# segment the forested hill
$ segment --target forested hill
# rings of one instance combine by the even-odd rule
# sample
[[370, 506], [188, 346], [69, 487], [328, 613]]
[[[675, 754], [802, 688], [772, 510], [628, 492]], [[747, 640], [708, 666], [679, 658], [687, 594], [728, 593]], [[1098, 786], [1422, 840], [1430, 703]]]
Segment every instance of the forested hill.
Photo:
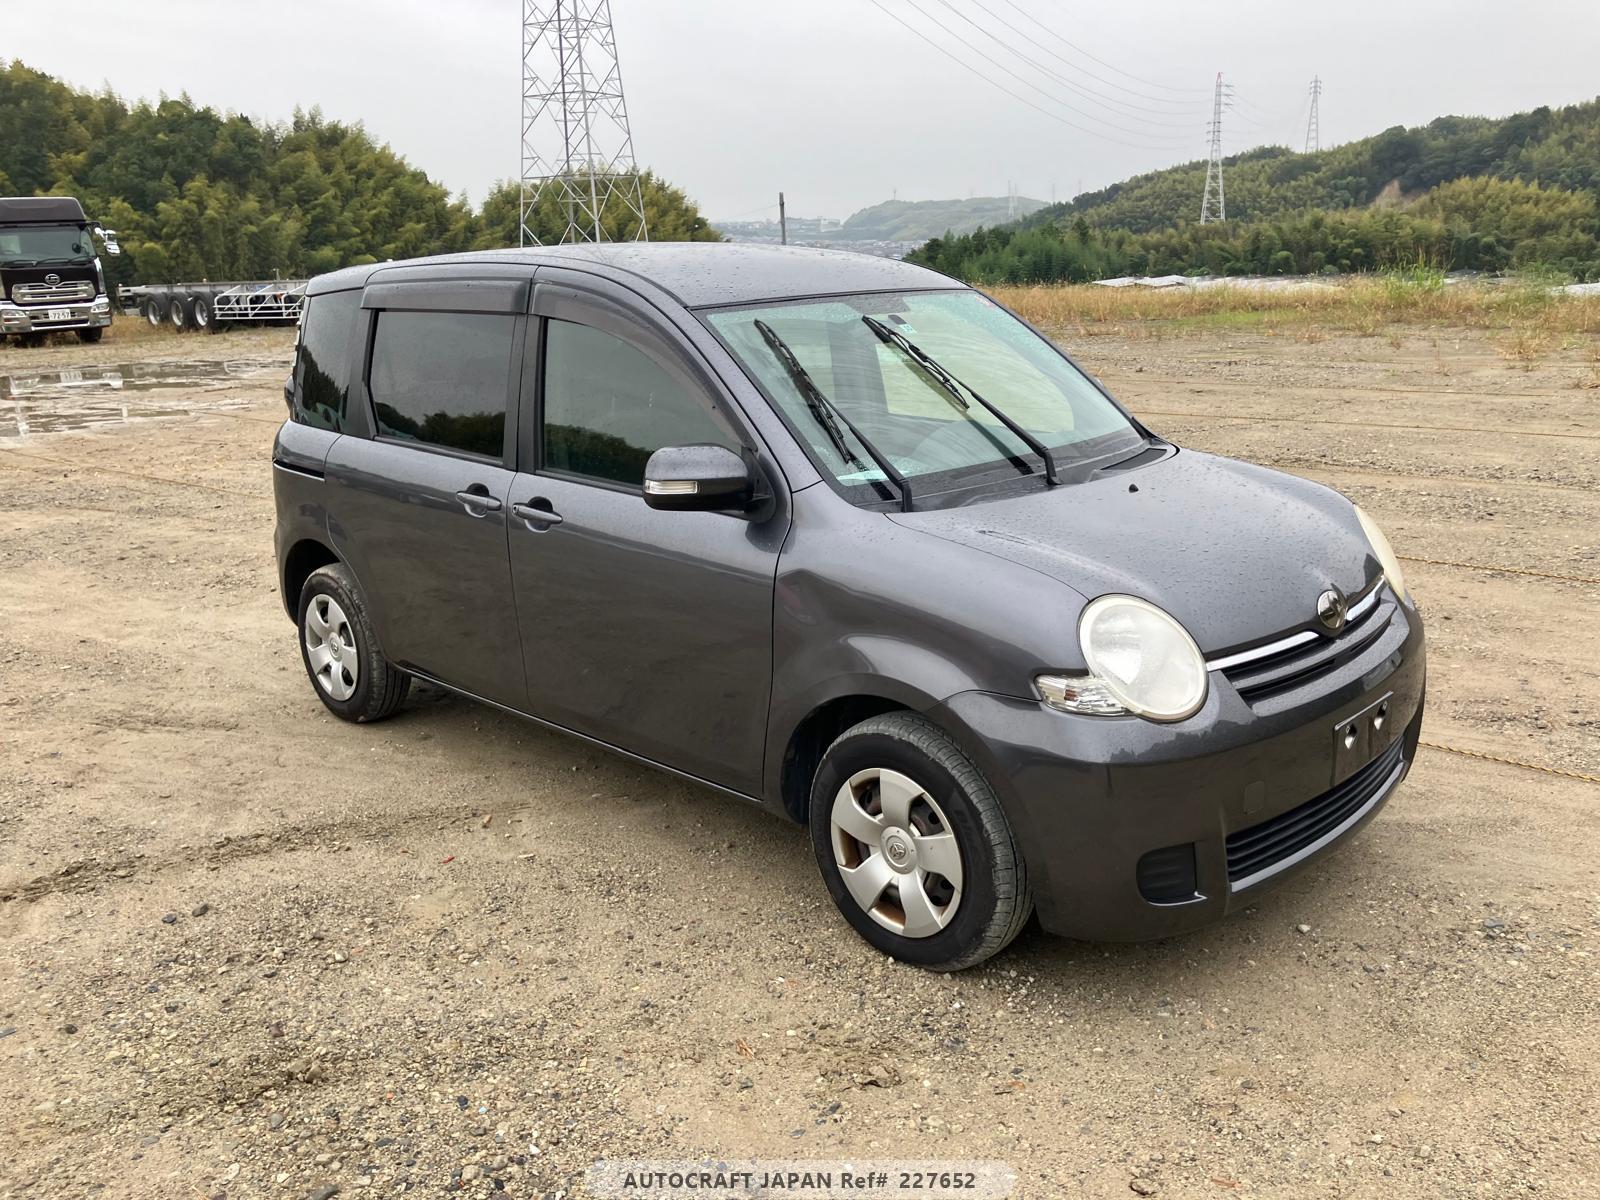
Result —
[[844, 221], [837, 236], [853, 240], [874, 239], [897, 241], [922, 240], [948, 232], [966, 233], [983, 226], [1005, 222], [1011, 213], [1026, 215], [1042, 207], [1045, 202], [1021, 197], [973, 197], [968, 199], [916, 201], [886, 201], [857, 211]]
[[1206, 163], [1195, 162], [1135, 178], [1042, 210], [1015, 224], [930, 240], [911, 259], [975, 282], [1081, 281], [1125, 274], [1301, 274], [1406, 267], [1499, 271], [1537, 269], [1578, 279], [1600, 278], [1600, 100], [1557, 109], [1544, 108], [1502, 119], [1442, 117], [1421, 128], [1399, 128], [1310, 155], [1270, 146], [1225, 160], [1227, 221], [1198, 224]]
[[[286, 277], [313, 274], [347, 265], [428, 254], [517, 244], [518, 185], [501, 184], [477, 211], [355, 125], [326, 120], [317, 112], [297, 112], [287, 124], [264, 124], [238, 114], [223, 114], [183, 97], [130, 106], [109, 92], [85, 94], [18, 62], [0, 63], [0, 195], [75, 195], [94, 219], [120, 232], [125, 254], [105, 261], [113, 282]], [[681, 192], [647, 174], [644, 195], [653, 240], [699, 240], [719, 237]], [[624, 213], [606, 214], [613, 236], [631, 235]], [[543, 218], [560, 230], [554, 206]]]
[[[1308, 155], [1280, 147], [1262, 147], [1224, 160], [1228, 219], [1245, 222], [1279, 218], [1313, 209], [1328, 210], [1365, 207], [1383, 199], [1416, 195], [1457, 178], [1487, 175], [1576, 191], [1600, 187], [1600, 100], [1554, 109], [1545, 107], [1503, 118], [1445, 116], [1417, 128], [1394, 127], [1379, 134]], [[1063, 204], [1047, 206], [1018, 223], [1024, 228], [1067, 222], [1082, 214], [1091, 227], [1125, 229], [1137, 233], [1166, 229], [1198, 216], [1206, 169], [1204, 159], [1131, 178]]]

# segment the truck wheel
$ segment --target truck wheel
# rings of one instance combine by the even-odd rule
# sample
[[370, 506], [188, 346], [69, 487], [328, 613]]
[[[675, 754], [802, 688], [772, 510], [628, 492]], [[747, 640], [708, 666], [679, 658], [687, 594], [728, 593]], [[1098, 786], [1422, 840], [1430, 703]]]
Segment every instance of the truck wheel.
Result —
[[178, 332], [187, 332], [191, 326], [189, 310], [188, 306], [190, 302], [187, 298], [180, 296], [174, 296], [168, 310], [168, 320], [173, 329]]
[[27, 333], [18, 335], [20, 344], [24, 348], [32, 349], [42, 347], [45, 343], [47, 335], [43, 333]]
[[104, 327], [94, 327], [76, 330], [79, 341], [86, 344], [97, 344], [103, 339]]
[[213, 334], [219, 331], [215, 318], [212, 301], [208, 296], [196, 296], [189, 299], [187, 307], [190, 326], [197, 331]]
[[930, 721], [912, 713], [892, 713], [863, 722], [846, 731], [827, 749], [812, 784], [809, 820], [815, 854], [829, 892], [845, 918], [865, 940], [901, 961], [941, 971], [959, 970], [990, 958], [1015, 938], [1032, 913], [1032, 898], [1018, 842], [990, 785], [952, 739]]
[[142, 312], [145, 319], [151, 327], [160, 327], [165, 323], [166, 317], [165, 306], [157, 299], [153, 297], [146, 299], [142, 305]]
[[385, 719], [398, 709], [409, 691], [410, 677], [392, 666], [382, 654], [354, 578], [343, 564], [337, 563], [314, 570], [302, 587], [298, 609], [302, 659], [315, 692], [329, 710], [346, 721], [365, 723]]

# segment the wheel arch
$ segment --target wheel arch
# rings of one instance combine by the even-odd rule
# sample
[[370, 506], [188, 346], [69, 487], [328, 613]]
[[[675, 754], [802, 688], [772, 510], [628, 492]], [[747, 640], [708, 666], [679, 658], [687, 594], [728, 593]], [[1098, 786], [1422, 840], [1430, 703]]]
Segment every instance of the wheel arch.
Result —
[[299, 620], [297, 610], [300, 594], [307, 578], [319, 568], [341, 562], [340, 557], [325, 543], [314, 538], [302, 538], [291, 546], [284, 556], [281, 584], [281, 593], [285, 609], [291, 619]]
[[872, 717], [898, 711], [921, 712], [920, 708], [908, 702], [906, 697], [896, 698], [881, 692], [854, 691], [832, 697], [816, 704], [796, 723], [787, 740], [780, 765], [777, 791], [782, 811], [799, 824], [808, 820], [811, 784], [823, 756], [829, 745], [846, 730]]

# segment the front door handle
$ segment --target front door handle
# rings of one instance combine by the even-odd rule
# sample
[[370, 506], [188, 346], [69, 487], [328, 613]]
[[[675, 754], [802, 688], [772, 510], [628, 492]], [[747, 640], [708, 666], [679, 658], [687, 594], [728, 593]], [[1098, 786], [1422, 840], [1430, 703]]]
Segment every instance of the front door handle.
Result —
[[541, 498], [530, 504], [514, 503], [511, 512], [526, 523], [531, 530], [540, 531], [562, 523], [564, 518], [548, 506], [549, 502]]
[[489, 495], [483, 485], [473, 485], [473, 487], [463, 491], [457, 491], [454, 496], [467, 510], [470, 516], [481, 517], [493, 512], [500, 511], [503, 506], [500, 500]]

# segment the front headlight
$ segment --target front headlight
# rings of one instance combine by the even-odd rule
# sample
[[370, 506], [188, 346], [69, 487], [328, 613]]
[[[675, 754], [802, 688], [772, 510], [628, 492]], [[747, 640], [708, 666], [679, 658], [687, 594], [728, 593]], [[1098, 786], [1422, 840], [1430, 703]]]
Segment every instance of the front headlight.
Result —
[[1178, 721], [1193, 715], [1204, 704], [1208, 689], [1208, 675], [1203, 655], [1189, 633], [1169, 614], [1144, 600], [1124, 595], [1105, 595], [1089, 603], [1079, 621], [1080, 642], [1090, 676], [1041, 676], [1035, 681], [1046, 704], [1066, 711], [1109, 716], [1121, 711], [1158, 721]]
[[1357, 505], [1354, 510], [1391, 588], [1403, 602], [1408, 599], [1408, 595], [1402, 569], [1389, 541], [1374, 521]]

